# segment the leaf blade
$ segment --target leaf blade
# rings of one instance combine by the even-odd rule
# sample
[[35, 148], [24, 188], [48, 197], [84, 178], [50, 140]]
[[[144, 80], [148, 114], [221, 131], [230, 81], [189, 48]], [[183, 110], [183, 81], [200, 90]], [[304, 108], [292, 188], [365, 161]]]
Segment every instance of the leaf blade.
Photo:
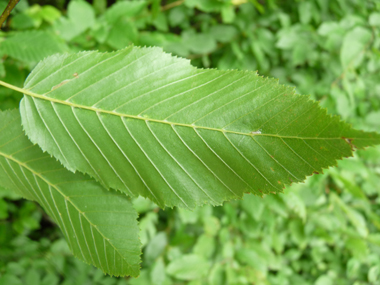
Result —
[[[102, 269], [106, 273], [113, 275], [127, 275], [138, 276], [139, 272], [140, 252], [140, 244], [138, 236], [137, 214], [131, 203], [124, 194], [118, 194], [113, 190], [107, 191], [92, 179], [79, 173], [75, 174], [68, 171], [61, 165], [47, 154], [42, 152], [37, 145], [33, 145], [22, 132], [20, 115], [16, 109], [11, 112], [0, 112], [0, 182], [2, 186], [10, 188], [25, 197], [38, 202], [61, 229], [74, 255], [84, 261]], [[120, 263], [113, 263], [114, 259]]]
[[337, 159], [352, 155], [351, 147], [356, 144], [359, 148], [380, 142], [380, 135], [352, 130], [350, 126], [329, 115], [308, 97], [295, 94], [292, 88], [280, 85], [275, 80], [262, 78], [251, 72], [207, 70], [193, 68], [186, 60], [175, 58], [163, 53], [157, 48], [131, 48], [108, 54], [92, 52], [52, 57], [41, 63], [27, 79], [25, 87], [29, 90], [21, 104], [21, 112], [24, 127], [30, 139], [55, 156], [68, 168], [88, 173], [106, 186], [121, 190], [132, 196], [142, 195], [151, 199], [161, 206], [181, 206], [192, 208], [207, 201], [217, 206], [226, 200], [241, 198], [244, 192], [260, 193], [281, 192], [284, 186], [293, 182], [304, 181], [305, 177], [335, 164]]

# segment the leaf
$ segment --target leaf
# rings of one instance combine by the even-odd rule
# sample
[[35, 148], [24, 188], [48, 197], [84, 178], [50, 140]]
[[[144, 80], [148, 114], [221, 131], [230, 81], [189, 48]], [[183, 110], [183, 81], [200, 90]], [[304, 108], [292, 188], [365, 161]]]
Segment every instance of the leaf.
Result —
[[120, 17], [132, 17], [136, 16], [141, 13], [143, 9], [147, 6], [148, 2], [144, 1], [119, 1], [111, 6], [106, 12], [105, 14], [105, 18], [109, 23], [113, 24], [118, 21]]
[[154, 284], [159, 285], [164, 284], [166, 278], [167, 278], [165, 272], [165, 265], [162, 257], [161, 257], [157, 259], [152, 267], [150, 274], [152, 284]]
[[351, 65], [354, 67], [358, 67], [361, 63], [364, 57], [364, 53], [369, 44], [372, 36], [370, 30], [360, 27], [356, 27], [345, 35], [342, 46], [340, 56], [340, 60], [343, 67], [346, 68]]
[[380, 26], [380, 13], [376, 12], [372, 12], [369, 17], [369, 24], [372, 26]]
[[237, 36], [238, 32], [238, 30], [232, 25], [215, 25], [210, 28], [210, 36], [216, 40], [223, 43], [227, 43], [233, 41], [233, 38]]
[[56, 53], [68, 51], [67, 45], [60, 39], [56, 36], [48, 32], [44, 31], [28, 31], [24, 32], [18, 32], [8, 37], [1, 43], [0, 48], [0, 53], [4, 54], [16, 59], [29, 63], [36, 63], [46, 57]]
[[169, 263], [168, 267], [166, 268], [166, 272], [170, 275], [178, 279], [183, 280], [191, 280], [198, 279], [206, 275], [209, 269], [210, 265], [208, 261], [204, 258], [195, 254], [187, 254], [189, 255], [184, 255], [176, 259]]
[[290, 209], [292, 209], [300, 218], [303, 222], [304, 224], [306, 221], [306, 217], [307, 213], [306, 206], [304, 202], [301, 197], [294, 192], [290, 192], [285, 195], [284, 197], [285, 201], [289, 208]]
[[137, 40], [138, 35], [138, 31], [131, 21], [123, 17], [117, 21], [110, 27], [109, 31], [107, 31], [108, 36], [106, 42], [112, 47], [116, 48], [120, 48], [124, 47], [128, 45], [132, 42], [136, 42]]
[[356, 229], [359, 235], [365, 238], [368, 236], [369, 232], [368, 227], [367, 229], [366, 221], [362, 214], [354, 209], [354, 208], [350, 207], [343, 202], [336, 194], [331, 194], [331, 200], [337, 204], [344, 212], [345, 213], [347, 218], [352, 224]]
[[168, 241], [167, 240], [167, 236], [165, 232], [159, 232], [158, 234], [153, 237], [147, 246], [145, 252], [144, 259], [148, 261], [153, 261], [159, 257], [162, 253], [167, 245]]
[[61, 17], [55, 24], [55, 28], [60, 37], [68, 41], [69, 41], [76, 37], [95, 24], [95, 12], [93, 7], [88, 3], [82, 0], [75, 1], [71, 1], [68, 5], [68, 9], [67, 14], [68, 18]]
[[107, 191], [92, 179], [79, 173], [73, 174], [64, 168], [47, 154], [42, 152], [38, 146], [31, 143], [24, 134], [21, 128], [21, 119], [17, 110], [0, 112], [0, 185], [9, 188], [27, 198], [38, 202], [61, 229], [72, 251], [76, 257], [101, 269], [105, 272], [112, 275], [125, 275], [138, 276], [139, 272], [140, 253], [140, 243], [138, 236], [137, 214], [128, 198], [123, 194], [118, 194], [113, 190]]
[[61, 12], [55, 7], [50, 5], [45, 5], [43, 6], [42, 6], [40, 11], [39, 14], [44, 20], [51, 24], [52, 24], [61, 16]]
[[305, 24], [309, 24], [313, 17], [314, 15], [314, 17], [319, 14], [315, 13], [315, 12], [317, 9], [317, 8], [313, 2], [301, 2], [298, 7], [299, 18], [301, 23], [307, 25]]
[[208, 259], [211, 259], [216, 247], [215, 242], [215, 238], [209, 235], [205, 234], [199, 236], [193, 250], [194, 253], [200, 256], [203, 256]]
[[185, 23], [188, 23], [188, 10], [183, 6], [178, 6], [169, 10], [168, 19], [170, 26], [173, 27], [178, 26]]
[[71, 171], [79, 170], [94, 177], [105, 186], [120, 190], [132, 196], [140, 195], [149, 198], [160, 206], [179, 206], [191, 208], [204, 203], [219, 205], [226, 200], [241, 198], [245, 191], [257, 194], [282, 192], [284, 185], [303, 181], [307, 175], [320, 172], [325, 168], [336, 164], [336, 160], [352, 155], [352, 148], [361, 148], [380, 142], [380, 135], [353, 130], [349, 125], [340, 121], [339, 117], [329, 115], [308, 97], [295, 94], [293, 88], [279, 85], [276, 80], [262, 78], [253, 72], [241, 71], [224, 71], [194, 68], [187, 60], [176, 58], [164, 53], [158, 48], [129, 48], [112, 53], [84, 52], [76, 54], [55, 55], [41, 62], [27, 78], [24, 89], [18, 89], [25, 94], [20, 109], [24, 128], [31, 141], [39, 144], [42, 149], [53, 155]]
[[206, 34], [202, 33], [197, 33], [190, 31], [188, 32], [183, 32], [182, 35], [183, 41], [184, 43], [192, 52], [201, 54], [205, 54], [213, 52], [217, 47], [217, 43], [216, 42], [211, 35]]

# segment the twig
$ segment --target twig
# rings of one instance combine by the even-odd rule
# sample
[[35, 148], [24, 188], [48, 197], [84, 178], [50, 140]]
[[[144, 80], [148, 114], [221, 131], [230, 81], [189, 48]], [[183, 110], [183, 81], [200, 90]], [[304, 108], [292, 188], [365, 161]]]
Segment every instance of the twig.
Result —
[[20, 0], [10, 0], [8, 4], [3, 12], [0, 17], [0, 31], [3, 24], [6, 20], [11, 12]]
[[170, 3], [166, 5], [161, 7], [161, 11], [165, 11], [175, 7], [178, 6], [179, 6], [184, 3], [184, 0], [178, 0], [180, 1], [176, 1], [172, 3]]

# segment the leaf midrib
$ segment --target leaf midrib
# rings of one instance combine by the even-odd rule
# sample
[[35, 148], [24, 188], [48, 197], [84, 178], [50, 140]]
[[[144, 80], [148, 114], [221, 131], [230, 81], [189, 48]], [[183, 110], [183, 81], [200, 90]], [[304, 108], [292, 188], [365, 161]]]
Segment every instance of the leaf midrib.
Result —
[[39, 173], [35, 171], [26, 164], [16, 159], [12, 156], [6, 154], [0, 151], [0, 156], [2, 156], [9, 160], [11, 160], [23, 167], [41, 179], [47, 184], [55, 189], [59, 193], [63, 196], [65, 200], [69, 202], [87, 221], [91, 226], [91, 227], [96, 229], [98, 232], [103, 238], [105, 240], [114, 248], [115, 252], [118, 252], [121, 258], [128, 264], [132, 271], [133, 266], [129, 263], [113, 244], [109, 241], [109, 239], [104, 236], [99, 230], [96, 225], [91, 222], [86, 215], [83, 215], [84, 211], [83, 213], [69, 198], [69, 196], [67, 196], [63, 193], [60, 190], [56, 185], [49, 182], [44, 176]]
[[[214, 128], [202, 126], [197, 126], [193, 124], [188, 124], [172, 122], [165, 120], [161, 120], [132, 115], [125, 114], [113, 111], [110, 111], [87, 106], [73, 103], [68, 101], [56, 99], [35, 93], [26, 89], [20, 88], [0, 80], [0, 85], [7, 87], [16, 91], [35, 98], [63, 105], [69, 106], [75, 108], [83, 109], [98, 113], [102, 113], [111, 115], [121, 117], [129, 118], [148, 122], [152, 122], [174, 126], [180, 126], [195, 129], [201, 129], [226, 133], [248, 136], [252, 137], [257, 136], [271, 137], [291, 139], [297, 139], [320, 140], [340, 140], [344, 138], [340, 137], [310, 137], [290, 136], [286, 136], [274, 134], [265, 134], [251, 133], [241, 132]], [[375, 140], [375, 138], [366, 138], [369, 140]], [[352, 139], [361, 139], [359, 138], [349, 137]]]

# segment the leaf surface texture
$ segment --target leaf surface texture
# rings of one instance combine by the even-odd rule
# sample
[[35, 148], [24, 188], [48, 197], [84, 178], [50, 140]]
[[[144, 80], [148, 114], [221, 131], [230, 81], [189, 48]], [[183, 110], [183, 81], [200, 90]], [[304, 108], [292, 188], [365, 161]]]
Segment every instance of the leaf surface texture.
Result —
[[140, 253], [140, 242], [138, 236], [139, 230], [137, 222], [137, 214], [127, 196], [112, 190], [108, 191], [93, 179], [80, 173], [75, 174], [67, 170], [58, 162], [47, 154], [42, 152], [38, 146], [31, 143], [25, 135], [21, 127], [21, 120], [18, 110], [0, 112], [0, 185], [9, 188], [26, 198], [38, 202], [61, 229], [74, 255], [80, 259], [101, 269], [106, 273], [113, 275], [129, 275], [137, 277], [139, 273]]
[[161, 206], [181, 206], [191, 208], [204, 203], [218, 205], [227, 200], [239, 198], [247, 191], [256, 194], [281, 192], [285, 184], [303, 181], [307, 175], [320, 172], [325, 168], [336, 164], [336, 160], [352, 155], [352, 147], [360, 148], [380, 142], [379, 134], [353, 130], [351, 126], [330, 115], [307, 97], [295, 94], [294, 89], [278, 84], [277, 80], [264, 78], [251, 71], [225, 71], [194, 68], [187, 60], [174, 57], [157, 48], [142, 48], [131, 47], [113, 53], [83, 52], [76, 54], [51, 56], [40, 63], [33, 71], [25, 82], [25, 87], [28, 91], [21, 103], [21, 113], [23, 125], [29, 138], [58, 159], [71, 171], [79, 170], [94, 177], [107, 187], [118, 189], [132, 196], [142, 195], [149, 198]]

